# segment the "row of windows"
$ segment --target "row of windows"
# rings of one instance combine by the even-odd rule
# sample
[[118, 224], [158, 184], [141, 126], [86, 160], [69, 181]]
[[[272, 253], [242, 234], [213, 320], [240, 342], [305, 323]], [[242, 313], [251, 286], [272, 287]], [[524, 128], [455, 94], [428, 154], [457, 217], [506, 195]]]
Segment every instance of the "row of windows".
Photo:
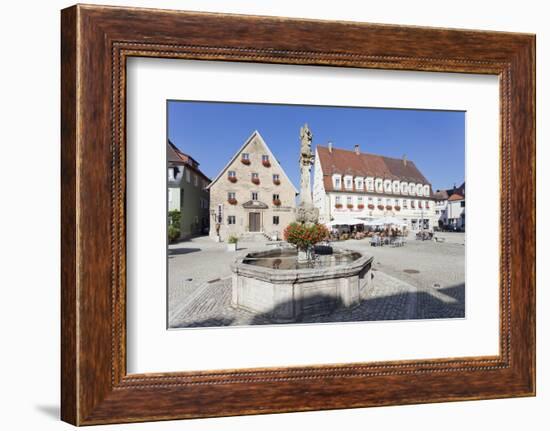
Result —
[[[236, 216], [232, 215], [228, 215], [230, 216], [227, 216], [227, 224], [230, 225], [235, 225], [236, 223]], [[279, 216], [273, 216], [272, 220], [272, 224], [275, 225], [279, 225]]]
[[[260, 200], [259, 199], [259, 193], [256, 191], [252, 191], [251, 194], [251, 200], [256, 201]], [[236, 199], [236, 192], [228, 192], [227, 196], [228, 200], [231, 200]], [[278, 194], [272, 194], [272, 200], [275, 201], [279, 201], [280, 199], [280, 195]]]
[[[241, 153], [241, 159], [244, 160], [250, 160], [250, 154], [248, 153]], [[263, 155], [261, 156], [262, 162], [269, 162], [269, 156], [267, 155]]]
[[189, 169], [185, 169], [182, 167], [174, 166], [176, 167], [168, 167], [168, 178], [171, 182], [179, 179], [181, 171], [181, 169], [184, 169], [184, 173], [185, 178], [186, 182], [192, 184], [197, 187], [201, 184], [202, 189], [205, 189], [208, 185], [207, 181], [199, 177], [199, 175], [195, 173], [192, 173]]
[[[236, 171], [231, 170], [229, 171], [228, 172], [228, 177], [231, 178], [237, 178]], [[252, 172], [251, 174], [251, 178], [254, 179], [259, 179], [259, 173], [255, 172]], [[278, 181], [281, 179], [280, 178], [279, 174], [273, 174], [272, 177], [273, 181]]]
[[[384, 180], [380, 178], [367, 178], [357, 177], [354, 179], [350, 176], [346, 176], [344, 179], [344, 188], [348, 190], [363, 190], [365, 187], [367, 191], [408, 194], [422, 196], [428, 196], [430, 192], [430, 186], [426, 185], [403, 182], [395, 180]], [[335, 189], [342, 189], [342, 180], [340, 175], [335, 175], [333, 178], [333, 185]]]
[[[365, 200], [361, 195], [356, 198], [356, 205], [364, 205], [365, 203], [369, 205], [383, 205], [390, 206], [388, 205], [401, 206], [401, 204], [405, 210], [410, 206], [412, 208], [423, 208], [430, 209], [430, 202], [428, 201], [415, 200], [401, 199], [396, 199], [386, 198], [385, 200], [382, 198], [377, 198], [376, 203], [373, 197], [369, 197]], [[339, 205], [343, 204], [342, 196], [335, 196], [335, 204]], [[346, 205], [352, 205], [354, 204], [352, 196], [346, 196]]]

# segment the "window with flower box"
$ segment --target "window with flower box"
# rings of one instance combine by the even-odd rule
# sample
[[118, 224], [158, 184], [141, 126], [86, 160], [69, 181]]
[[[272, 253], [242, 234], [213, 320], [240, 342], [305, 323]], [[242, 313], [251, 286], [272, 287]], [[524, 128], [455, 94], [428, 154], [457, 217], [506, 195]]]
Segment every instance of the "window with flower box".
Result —
[[236, 172], [234, 171], [228, 171], [228, 180], [233, 183], [237, 182]]
[[281, 201], [279, 195], [280, 194], [273, 194], [272, 199], [273, 205], [278, 206], [282, 205], [281, 204]]
[[228, 203], [232, 205], [236, 205], [237, 203], [236, 197], [236, 193], [234, 192], [228, 192]]
[[269, 167], [271, 166], [270, 162], [269, 157], [268, 155], [262, 155], [262, 163], [264, 167]]
[[280, 178], [279, 174], [273, 174], [273, 183], [276, 185], [280, 185]]
[[256, 184], [256, 185], [260, 184], [259, 174], [257, 173], [252, 173], [251, 175], [251, 179], [252, 183]]
[[248, 153], [242, 153], [241, 156], [241, 162], [246, 165], [250, 165], [251, 164], [250, 157]]

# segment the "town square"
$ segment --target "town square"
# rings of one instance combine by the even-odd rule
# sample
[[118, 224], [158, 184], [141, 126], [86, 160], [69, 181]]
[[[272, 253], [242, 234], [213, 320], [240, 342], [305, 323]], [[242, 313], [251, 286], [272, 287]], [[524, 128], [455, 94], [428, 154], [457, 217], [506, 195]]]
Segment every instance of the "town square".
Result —
[[[388, 155], [363, 150], [364, 144], [333, 139], [318, 142], [316, 131], [304, 121], [297, 127], [286, 126], [295, 135], [282, 144], [265, 139], [260, 130], [254, 129], [241, 141], [224, 142], [223, 147], [199, 150], [192, 154], [185, 144], [189, 137], [169, 132], [167, 148], [168, 326], [173, 329], [180, 328], [425, 319], [465, 318], [465, 263], [466, 235], [463, 128], [457, 127], [454, 138], [462, 158], [437, 159], [435, 144], [431, 153], [419, 151], [411, 144], [396, 143]], [[409, 121], [407, 116], [423, 114], [432, 121], [446, 113], [405, 112], [397, 121]], [[319, 110], [300, 107], [300, 115], [315, 120], [322, 117]], [[446, 181], [441, 188], [434, 188], [425, 166]], [[200, 106], [190, 103], [183, 107], [199, 121]], [[239, 111], [239, 104], [211, 104], [232, 111]], [[168, 126], [182, 120], [175, 109]], [[226, 156], [217, 159], [209, 155], [222, 148]], [[453, 112], [455, 122], [463, 127], [463, 116]], [[424, 130], [412, 125], [410, 131], [423, 137]], [[457, 173], [447, 180], [447, 164]], [[351, 116], [374, 114], [355, 110]], [[391, 120], [389, 110], [377, 110]], [[243, 104], [241, 116], [252, 106]], [[335, 124], [333, 134], [343, 127]], [[351, 123], [360, 131], [364, 125]], [[204, 154], [209, 164], [203, 169]], [[404, 152], [397, 158], [394, 153], [400, 150]], [[263, 105], [253, 105], [260, 112]]]

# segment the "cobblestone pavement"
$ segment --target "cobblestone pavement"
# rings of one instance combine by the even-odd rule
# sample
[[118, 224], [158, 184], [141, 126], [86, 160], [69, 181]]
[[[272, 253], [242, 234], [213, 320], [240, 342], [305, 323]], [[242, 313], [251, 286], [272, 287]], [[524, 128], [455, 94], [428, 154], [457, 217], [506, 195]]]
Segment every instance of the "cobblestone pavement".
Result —
[[[454, 233], [443, 243], [410, 239], [404, 247], [370, 247], [367, 240], [356, 241], [350, 240], [335, 245], [361, 251], [374, 255], [373, 271], [374, 275], [374, 289], [369, 292], [369, 298], [353, 309], [338, 309], [327, 315], [306, 318], [296, 323], [337, 322], [445, 318], [464, 318], [465, 308], [464, 268], [465, 264], [464, 234]], [[171, 328], [271, 324], [270, 315], [260, 315], [231, 307], [231, 295], [230, 264], [234, 259], [262, 245], [257, 243], [240, 243], [237, 253], [227, 252], [224, 244], [213, 243], [210, 239], [204, 237], [170, 246], [169, 263], [169, 320]]]

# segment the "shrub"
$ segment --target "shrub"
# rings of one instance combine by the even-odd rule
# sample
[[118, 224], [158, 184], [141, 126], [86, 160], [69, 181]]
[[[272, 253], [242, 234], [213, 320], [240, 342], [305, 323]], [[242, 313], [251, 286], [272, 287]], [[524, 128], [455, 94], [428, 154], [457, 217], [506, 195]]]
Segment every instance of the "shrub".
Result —
[[374, 204], [369, 204], [368, 207], [371, 211], [372, 210], [375, 208]]
[[232, 205], [236, 205], [237, 204], [237, 200], [234, 198], [228, 198], [228, 203]]
[[274, 199], [273, 201], [273, 205], [278, 206], [282, 205], [281, 204], [281, 200], [279, 199]]
[[271, 167], [271, 164], [269, 160], [263, 160], [262, 162], [263, 166], [267, 168]]
[[336, 203], [335, 206], [335, 208], [340, 209], [342, 208], [342, 204], [338, 203]]
[[360, 209], [364, 209], [364, 204], [358, 204], [357, 208]]
[[228, 180], [233, 183], [236, 183], [237, 181], [237, 177], [232, 176], [228, 176]]
[[260, 183], [260, 179], [258, 178], [253, 178], [251, 179], [252, 183], [253, 183], [257, 185], [261, 184]]
[[353, 207], [353, 204], [347, 204], [347, 208], [349, 209], [353, 209], [354, 205]]
[[178, 210], [173, 210], [168, 212], [169, 220], [169, 226], [173, 226], [179, 229], [180, 228], [181, 216], [181, 212]]
[[280, 185], [281, 183], [282, 182], [278, 179], [274, 179], [273, 182], [275, 185]]
[[229, 236], [229, 237], [227, 241], [228, 244], [236, 244], [238, 241], [238, 237], [233, 235]]
[[383, 205], [379, 205], [377, 206], [379, 210], [384, 210], [384, 206]]
[[241, 159], [241, 162], [245, 165], [250, 165], [251, 163], [249, 159]]
[[401, 207], [397, 205], [393, 208], [397, 211], [400, 211]]
[[385, 209], [386, 207], [386, 211], [387, 209], [388, 211], [392, 210], [392, 206], [390, 205], [386, 205]]
[[284, 238], [287, 242], [296, 246], [299, 250], [306, 251], [311, 247], [329, 237], [329, 231], [323, 224], [314, 224], [310, 226], [294, 222], [287, 226], [284, 231]]
[[169, 225], [168, 228], [168, 236], [169, 242], [173, 242], [177, 240], [180, 236], [181, 232], [180, 233], [180, 229], [173, 225]]

